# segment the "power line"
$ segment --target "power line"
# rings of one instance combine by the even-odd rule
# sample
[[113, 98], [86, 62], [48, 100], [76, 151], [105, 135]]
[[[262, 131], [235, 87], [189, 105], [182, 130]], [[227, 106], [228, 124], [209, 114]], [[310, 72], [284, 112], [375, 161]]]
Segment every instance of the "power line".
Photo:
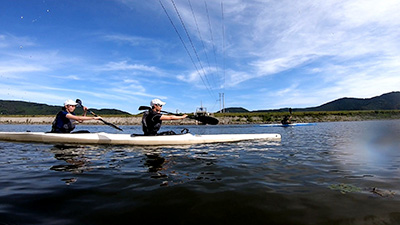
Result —
[[222, 39], [223, 47], [222, 45], [223, 57], [223, 87], [225, 87], [226, 70], [225, 51], [225, 29], [224, 18], [224, 14], [223, 1], [221, 1], [221, 9], [222, 25]]
[[190, 0], [188, 0], [189, 5], [192, 13], [192, 15], [194, 19], [196, 27], [199, 37], [200, 41], [201, 39], [202, 47], [203, 47], [206, 58], [206, 60], [208, 64], [209, 67], [211, 67], [209, 61], [208, 54], [207, 54], [205, 45], [200, 31], [196, 17]]
[[[190, 0], [188, 0], [188, 1], [192, 14], [196, 27], [197, 32], [203, 48], [203, 50], [206, 60], [208, 67], [209, 68], [211, 69], [210, 61], [207, 53], [207, 49], [204, 43], [204, 41], [200, 31], [196, 16], [195, 14]], [[213, 86], [216, 87], [217, 87], [217, 83], [215, 79], [215, 76], [211, 76], [212, 79], [210, 80], [213, 82]]]
[[191, 61], [200, 77], [203, 83], [206, 87], [212, 97], [212, 94], [204, 80], [199, 71], [199, 70], [196, 65], [186, 45], [178, 31], [176, 27], [168, 13], [166, 9], [162, 3], [161, 0], [159, 0], [159, 2], [164, 11], [173, 27], [179, 38], [185, 49], [191, 60]]
[[[201, 62], [200, 58], [198, 54], [191, 38], [184, 22], [180, 14], [178, 9], [177, 8], [175, 3], [174, 0], [171, 0], [172, 3], [180, 21], [182, 26], [183, 27], [189, 41], [195, 54], [202, 71], [203, 71], [204, 76], [207, 83], [206, 87], [212, 94], [213, 92], [206, 73], [205, 72], [204, 68]], [[199, 75], [201, 76], [200, 72]]]
[[216, 67], [217, 73], [219, 73], [219, 69], [217, 61], [216, 50], [215, 43], [214, 39], [213, 34], [211, 23], [209, 15], [208, 7], [206, 1], [204, 0], [204, 2], [207, 18], [209, 27], [210, 37], [212, 45], [214, 58], [215, 63]]

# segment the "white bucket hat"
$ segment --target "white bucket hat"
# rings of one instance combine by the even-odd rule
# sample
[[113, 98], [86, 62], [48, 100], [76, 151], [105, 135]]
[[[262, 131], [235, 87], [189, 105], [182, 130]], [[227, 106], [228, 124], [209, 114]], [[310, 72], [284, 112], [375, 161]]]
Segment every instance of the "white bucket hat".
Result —
[[159, 99], [154, 99], [150, 102], [150, 106], [151, 106], [154, 107], [152, 106], [159, 104], [157, 105], [161, 105], [161, 106], [166, 104], [167, 103], [163, 102]]
[[67, 99], [64, 103], [64, 106], [71, 105], [75, 105], [79, 104], [74, 101], [70, 99], [68, 101]]

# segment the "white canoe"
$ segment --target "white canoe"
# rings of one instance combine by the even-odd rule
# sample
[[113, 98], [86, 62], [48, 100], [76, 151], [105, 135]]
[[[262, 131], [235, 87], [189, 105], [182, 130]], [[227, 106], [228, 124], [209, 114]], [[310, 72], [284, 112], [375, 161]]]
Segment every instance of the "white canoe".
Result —
[[271, 141], [281, 141], [281, 134], [226, 134], [204, 135], [194, 135], [189, 133], [185, 134], [158, 136], [132, 136], [129, 134], [116, 134], [100, 132], [101, 133], [70, 133], [64, 134], [56, 133], [34, 132], [0, 132], [0, 141], [19, 142], [32, 142], [58, 144], [95, 144], [118, 145], [147, 145], [145, 146], [154, 145], [152, 146], [161, 145], [183, 145], [194, 144], [215, 143], [234, 142], [250, 140], [258, 140], [256, 139]]

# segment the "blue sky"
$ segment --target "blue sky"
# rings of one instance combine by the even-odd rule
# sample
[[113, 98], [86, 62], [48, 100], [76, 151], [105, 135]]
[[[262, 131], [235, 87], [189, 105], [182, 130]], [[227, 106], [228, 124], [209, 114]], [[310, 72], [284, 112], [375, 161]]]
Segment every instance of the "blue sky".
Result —
[[139, 0], [1, 0], [0, 5], [0, 100], [20, 100], [61, 106], [66, 99], [80, 98], [88, 108], [115, 108], [136, 114], [139, 105], [148, 105], [151, 99], [159, 98], [167, 102], [163, 110], [169, 111], [194, 112], [201, 104], [213, 112], [220, 110], [220, 92], [225, 94], [225, 107], [243, 107], [249, 110], [307, 107], [317, 106], [342, 97], [368, 98], [392, 91], [400, 91], [400, 2], [396, 0], [375, 1], [363, 0], [344, 1], [336, 0], [315, 1], [301, 0]]

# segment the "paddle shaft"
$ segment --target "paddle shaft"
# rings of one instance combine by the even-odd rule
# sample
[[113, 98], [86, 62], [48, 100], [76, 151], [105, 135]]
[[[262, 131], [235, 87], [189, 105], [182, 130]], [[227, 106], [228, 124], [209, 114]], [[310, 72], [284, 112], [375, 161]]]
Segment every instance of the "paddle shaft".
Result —
[[[123, 131], [122, 129], [117, 126], [113, 124], [103, 120], [104, 119], [100, 119], [100, 121], [101, 121], [105, 124], [110, 126], [118, 130]], [[81, 100], [77, 99], [76, 101], [82, 108], [83, 106]], [[96, 117], [97, 117], [99, 116], [90, 110], [88, 110], [89, 113]]]
[[[148, 110], [153, 109], [151, 107], [147, 106], [141, 106], [140, 105], [139, 110]], [[174, 113], [161, 110], [160, 112], [168, 114], [177, 115], [177, 116], [180, 114], [176, 114]]]

